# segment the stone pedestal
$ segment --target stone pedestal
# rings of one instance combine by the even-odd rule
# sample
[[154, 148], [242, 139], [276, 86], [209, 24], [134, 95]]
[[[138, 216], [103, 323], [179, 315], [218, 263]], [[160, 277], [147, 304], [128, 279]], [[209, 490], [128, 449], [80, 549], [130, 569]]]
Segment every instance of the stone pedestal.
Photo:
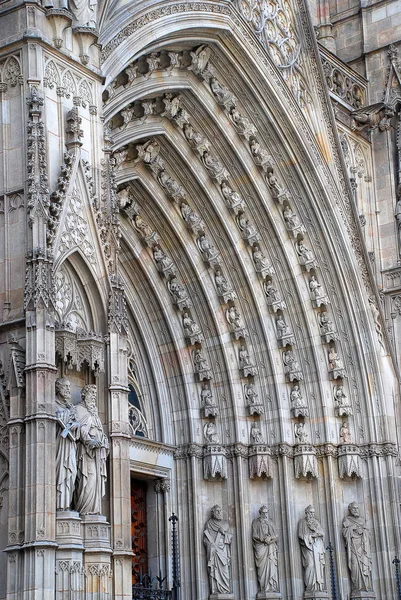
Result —
[[[251, 446], [250, 445], [248, 462], [249, 466], [249, 476], [251, 479], [263, 477], [272, 478], [272, 468], [271, 449], [265, 444], [256, 444]], [[263, 594], [268, 592], [259, 592]]]
[[219, 479], [227, 479], [227, 463], [225, 447], [219, 444], [215, 444], [204, 446], [203, 455], [203, 471], [204, 479], [208, 480]]
[[350, 600], [372, 600], [376, 599], [376, 595], [374, 591], [370, 591], [352, 591], [350, 594]]
[[304, 599], [307, 600], [328, 600], [329, 596], [327, 591], [305, 591], [304, 594]]
[[58, 544], [58, 548], [56, 551], [56, 600], [69, 600], [72, 591], [76, 600], [84, 600], [84, 591], [85, 585], [84, 578], [83, 555], [83, 541], [81, 520], [78, 513], [74, 511], [58, 511], [56, 515], [56, 540]]
[[360, 451], [357, 445], [351, 444], [343, 444], [338, 447], [338, 459], [339, 475], [341, 479], [355, 477], [360, 478], [362, 474], [361, 470], [360, 459]]
[[209, 600], [234, 600], [234, 595], [230, 593], [228, 594], [218, 594], [214, 593], [209, 596]]
[[111, 600], [112, 589], [111, 570], [111, 559], [110, 526], [104, 515], [82, 515], [84, 546], [85, 550], [84, 561], [86, 579], [85, 580], [85, 600], [94, 600], [98, 598], [98, 590], [102, 590], [102, 600]]
[[302, 478], [309, 479], [318, 477], [318, 465], [316, 455], [316, 450], [311, 444], [300, 444], [295, 446], [294, 451], [294, 464], [295, 476], [297, 479]]
[[268, 591], [259, 591], [256, 596], [256, 600], [271, 600], [275, 599], [277, 600], [282, 598], [280, 597], [282, 597], [280, 592]]

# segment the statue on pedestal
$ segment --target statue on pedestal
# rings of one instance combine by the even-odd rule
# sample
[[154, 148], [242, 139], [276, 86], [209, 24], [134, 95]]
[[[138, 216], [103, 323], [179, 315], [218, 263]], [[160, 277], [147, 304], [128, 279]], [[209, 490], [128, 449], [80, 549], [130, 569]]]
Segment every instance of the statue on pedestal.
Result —
[[309, 505], [305, 510], [305, 518], [300, 521], [298, 527], [298, 537], [300, 542], [302, 559], [302, 564], [304, 571], [305, 592], [319, 592], [325, 590], [325, 556], [324, 533], [322, 528], [315, 516], [315, 510], [313, 506]]
[[68, 7], [70, 11], [74, 16], [76, 23], [76, 25], [86, 27], [96, 28], [97, 18], [97, 0], [68, 0]]
[[76, 419], [76, 412], [74, 407], [71, 402], [70, 381], [64, 378], [58, 378], [55, 383], [56, 397], [57, 434], [56, 467], [56, 510], [66, 511], [70, 510], [77, 473], [77, 459], [76, 438], [78, 435], [79, 424]]
[[278, 538], [274, 523], [268, 517], [268, 507], [264, 504], [259, 510], [260, 516], [253, 521], [252, 526], [252, 536], [255, 562], [257, 570], [257, 575], [260, 592], [278, 591], [278, 549], [277, 542]]
[[106, 466], [106, 460], [109, 448], [109, 444], [97, 411], [96, 400], [97, 393], [95, 385], [86, 385], [81, 391], [81, 401], [76, 408], [76, 417], [79, 424], [79, 436], [77, 436], [77, 480], [74, 498], [75, 510], [82, 514], [101, 514], [101, 500], [105, 493], [105, 485], [107, 477]]
[[371, 546], [371, 537], [370, 532], [366, 526], [364, 519], [360, 516], [358, 503], [352, 502], [348, 507], [348, 515], [344, 518], [342, 532], [345, 542], [347, 554], [347, 560], [351, 578], [353, 592], [368, 591], [372, 591], [372, 580], [371, 573], [372, 569]]
[[214, 505], [211, 510], [211, 517], [207, 522], [204, 531], [204, 543], [207, 553], [207, 568], [209, 576], [211, 594], [230, 594], [231, 590], [231, 575], [230, 571], [231, 559], [231, 550], [230, 548], [233, 536], [228, 530], [229, 526], [227, 522], [222, 520], [222, 508], [218, 505]]

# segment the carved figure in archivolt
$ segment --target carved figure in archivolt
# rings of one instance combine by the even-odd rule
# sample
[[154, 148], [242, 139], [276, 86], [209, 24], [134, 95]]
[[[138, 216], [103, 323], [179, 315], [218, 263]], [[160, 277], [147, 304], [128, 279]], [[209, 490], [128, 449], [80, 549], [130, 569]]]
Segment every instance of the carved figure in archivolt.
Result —
[[359, 506], [355, 501], [348, 505], [348, 515], [344, 518], [342, 531], [346, 546], [348, 567], [350, 571], [353, 592], [368, 591], [372, 591], [372, 582], [371, 573], [372, 569], [371, 546], [371, 535], [362, 516], [360, 517]]
[[257, 570], [257, 575], [260, 592], [278, 591], [278, 549], [277, 542], [278, 538], [275, 525], [269, 518], [268, 506], [264, 505], [259, 510], [260, 516], [253, 521], [252, 526], [252, 536], [255, 562]]
[[231, 570], [231, 545], [233, 536], [229, 531], [229, 526], [227, 522], [222, 520], [222, 508], [218, 505], [214, 505], [211, 510], [211, 517], [207, 522], [204, 531], [204, 544], [206, 548], [207, 558], [207, 567], [209, 578], [211, 594], [230, 594]]
[[109, 448], [109, 444], [99, 417], [96, 404], [97, 391], [95, 385], [85, 385], [81, 392], [81, 401], [76, 408], [76, 416], [80, 426], [77, 442], [77, 483], [74, 498], [75, 510], [82, 514], [101, 514], [101, 500], [105, 493], [105, 485], [107, 477], [106, 466], [106, 460]]
[[307, 592], [316, 592], [325, 590], [325, 556], [324, 533], [319, 521], [315, 517], [315, 508], [310, 504], [305, 510], [305, 518], [300, 521], [298, 527], [298, 534], [301, 550], [302, 564], [304, 571], [304, 579], [305, 587]]
[[57, 444], [56, 454], [56, 506], [57, 510], [69, 510], [71, 506], [77, 473], [77, 459], [76, 438], [78, 434], [79, 424], [76, 419], [76, 412], [74, 407], [71, 402], [70, 381], [64, 378], [58, 378], [55, 385], [56, 391]]

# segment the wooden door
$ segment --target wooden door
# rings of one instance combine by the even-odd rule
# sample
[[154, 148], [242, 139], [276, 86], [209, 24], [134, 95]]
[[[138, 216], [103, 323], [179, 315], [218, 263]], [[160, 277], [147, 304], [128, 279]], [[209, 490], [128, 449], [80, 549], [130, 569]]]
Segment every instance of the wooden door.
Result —
[[131, 524], [132, 550], [134, 554], [132, 561], [132, 583], [133, 585], [139, 581], [139, 577], [148, 573], [147, 527], [146, 500], [147, 490], [147, 483], [144, 481], [131, 479]]

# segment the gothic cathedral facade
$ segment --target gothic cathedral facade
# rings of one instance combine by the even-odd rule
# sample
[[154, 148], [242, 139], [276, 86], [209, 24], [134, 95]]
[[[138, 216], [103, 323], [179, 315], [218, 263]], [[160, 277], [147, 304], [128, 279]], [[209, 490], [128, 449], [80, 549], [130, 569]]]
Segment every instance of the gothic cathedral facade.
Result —
[[398, 597], [400, 538], [401, 182], [401, 11], [398, 0], [0, 0], [0, 600], [339, 600], [391, 600]]

